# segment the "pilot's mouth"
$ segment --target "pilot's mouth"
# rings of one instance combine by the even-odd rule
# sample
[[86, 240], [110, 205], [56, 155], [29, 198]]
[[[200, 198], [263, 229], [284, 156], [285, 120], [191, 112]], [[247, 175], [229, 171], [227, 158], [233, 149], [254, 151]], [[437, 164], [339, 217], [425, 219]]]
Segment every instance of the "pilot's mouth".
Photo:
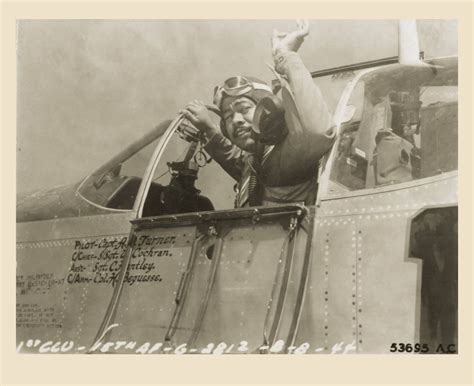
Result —
[[234, 136], [237, 137], [246, 138], [250, 136], [252, 128], [249, 126], [244, 126], [236, 128]]

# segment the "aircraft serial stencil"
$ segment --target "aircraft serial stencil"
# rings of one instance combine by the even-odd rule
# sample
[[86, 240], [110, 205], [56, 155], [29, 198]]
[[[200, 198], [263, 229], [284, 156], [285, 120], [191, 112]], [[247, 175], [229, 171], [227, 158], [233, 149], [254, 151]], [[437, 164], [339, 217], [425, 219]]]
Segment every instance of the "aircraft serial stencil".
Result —
[[[335, 143], [314, 171], [319, 177], [315, 205], [289, 204], [232, 209], [232, 180], [204, 150], [199, 133], [185, 125], [182, 113], [160, 124], [77, 183], [17, 197], [17, 352], [41, 353], [276, 354], [383, 353], [457, 353], [457, 194], [458, 70], [457, 57], [422, 59], [417, 43], [414, 22], [400, 23], [400, 56], [311, 72], [312, 77], [322, 90], [330, 89], [339, 96], [333, 107], [337, 133]], [[186, 191], [176, 189], [176, 183], [192, 162], [197, 167], [196, 185]], [[277, 80], [273, 84], [276, 96], [285, 85]]]

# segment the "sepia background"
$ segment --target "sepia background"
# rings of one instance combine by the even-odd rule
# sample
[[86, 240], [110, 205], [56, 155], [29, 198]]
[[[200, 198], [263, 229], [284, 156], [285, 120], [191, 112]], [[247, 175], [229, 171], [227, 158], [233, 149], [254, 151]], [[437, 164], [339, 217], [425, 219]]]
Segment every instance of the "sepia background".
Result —
[[[79, 357], [19, 356], [14, 353], [14, 341], [15, 301], [14, 296], [15, 258], [15, 190], [15, 173], [19, 181], [33, 178], [33, 170], [23, 177], [19, 174], [23, 160], [15, 149], [15, 143], [21, 144], [20, 110], [15, 114], [16, 91], [21, 95], [21, 87], [14, 74], [20, 71], [15, 55], [19, 33], [14, 31], [17, 20], [36, 18], [144, 18], [148, 17], [171, 18], [216, 18], [234, 16], [245, 18], [299, 17], [303, 14], [315, 18], [403, 18], [423, 17], [459, 19], [460, 54], [460, 75], [464, 86], [460, 89], [460, 127], [472, 127], [472, 48], [472, 5], [444, 1], [434, 4], [425, 2], [409, 3], [380, 2], [376, 3], [311, 3], [283, 3], [279, 5], [263, 3], [244, 4], [238, 3], [196, 5], [184, 8], [181, 4], [170, 5], [152, 4], [81, 4], [37, 3], [24, 6], [10, 3], [4, 6], [2, 28], [4, 45], [2, 49], [3, 63], [2, 106], [4, 110], [2, 138], [3, 164], [2, 209], [4, 213], [0, 234], [6, 242], [2, 244], [2, 306], [0, 310], [2, 326], [2, 357], [5, 383], [12, 382], [59, 384], [80, 383], [173, 383], [182, 382], [208, 384], [250, 383], [267, 384], [288, 384], [315, 383], [334, 384], [338, 382], [366, 384], [411, 383], [471, 384], [472, 378], [472, 261], [468, 258], [460, 260], [460, 333], [467, 343], [461, 347], [460, 355], [447, 357], [380, 356], [346, 357], [282, 357], [188, 357], [166, 356], [157, 361], [155, 357], [142, 357], [132, 362], [130, 356], [83, 356]], [[460, 199], [464, 209], [460, 214], [460, 254], [467, 257], [472, 256], [472, 243], [468, 242], [472, 230], [471, 207], [472, 191], [471, 180], [472, 154], [466, 150], [472, 141], [471, 130], [460, 130], [460, 143], [464, 145], [460, 155], [460, 171], [465, 173], [460, 185]], [[71, 172], [62, 174], [64, 159], [52, 169], [60, 181], [75, 181]], [[87, 148], [78, 154], [85, 173], [89, 171], [84, 164], [92, 154]], [[356, 41], [357, 53], [369, 38], [366, 34]], [[268, 40], [271, 32], [261, 42], [266, 47], [265, 57], [270, 58]], [[139, 136], [133, 128], [126, 132], [130, 140]], [[421, 47], [426, 50], [426, 38], [421, 30]], [[395, 35], [389, 52], [396, 54]], [[339, 49], [341, 63], [345, 63], [344, 53]], [[45, 136], [42, 142], [52, 142], [52, 138]], [[306, 59], [306, 47], [302, 47], [302, 56]], [[18, 122], [18, 134], [15, 142], [15, 127]], [[396, 21], [390, 21], [394, 33]], [[34, 170], [44, 170], [44, 163]], [[106, 151], [102, 144], [97, 152]], [[444, 38], [433, 39], [439, 44]], [[213, 78], [216, 68], [209, 71]], [[259, 68], [263, 71], [263, 63], [258, 63]], [[108, 159], [104, 152], [100, 159]], [[319, 53], [321, 59], [328, 53]], [[311, 40], [315, 38], [313, 27]], [[73, 153], [70, 145], [67, 153]], [[19, 165], [15, 166], [15, 154]], [[95, 139], [86, 144], [96, 143]], [[268, 74], [263, 79], [272, 77]]]
[[[18, 20], [17, 25], [17, 193], [76, 182], [163, 120], [170, 119], [191, 100], [199, 99], [211, 104], [213, 87], [230, 76], [240, 74], [256, 76], [268, 82], [274, 77], [266, 64], [272, 62], [270, 41], [272, 30], [287, 31], [295, 28], [294, 20], [38, 20]], [[397, 20], [311, 20], [311, 33], [301, 48], [300, 53], [309, 70], [316, 70], [397, 55]], [[421, 50], [425, 51], [425, 57], [457, 55], [457, 20], [419, 20], [418, 27]], [[326, 90], [326, 98], [334, 102], [337, 96]]]

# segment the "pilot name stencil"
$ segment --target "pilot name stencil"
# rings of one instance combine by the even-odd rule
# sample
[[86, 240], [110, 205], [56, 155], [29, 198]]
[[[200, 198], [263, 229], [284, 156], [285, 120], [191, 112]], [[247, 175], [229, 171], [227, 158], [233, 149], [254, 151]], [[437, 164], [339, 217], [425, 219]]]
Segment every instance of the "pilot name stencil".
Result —
[[174, 245], [176, 241], [176, 236], [156, 236], [142, 235], [138, 237], [136, 245], [138, 247], [146, 246], [167, 245], [167, 244]]
[[[127, 248], [128, 236], [110, 239], [106, 238], [91, 240], [76, 240], [71, 258], [71, 264], [66, 278], [67, 284], [110, 284], [115, 285], [118, 279], [124, 257], [128, 252]], [[124, 277], [124, 282], [131, 285], [141, 282], [162, 282], [162, 277], [158, 271], [157, 257], [168, 257], [173, 255], [167, 247], [172, 247], [176, 240], [176, 236], [155, 236], [141, 235], [137, 240], [136, 245], [132, 252], [131, 258]]]

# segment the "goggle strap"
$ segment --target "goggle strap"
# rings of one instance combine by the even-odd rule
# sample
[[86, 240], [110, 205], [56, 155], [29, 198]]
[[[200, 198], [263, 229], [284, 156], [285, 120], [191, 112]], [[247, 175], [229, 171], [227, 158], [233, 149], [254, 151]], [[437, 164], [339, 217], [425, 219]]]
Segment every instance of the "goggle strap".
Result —
[[253, 88], [255, 89], [268, 91], [268, 92], [272, 93], [272, 91], [270, 87], [264, 84], [257, 83], [253, 83]]

